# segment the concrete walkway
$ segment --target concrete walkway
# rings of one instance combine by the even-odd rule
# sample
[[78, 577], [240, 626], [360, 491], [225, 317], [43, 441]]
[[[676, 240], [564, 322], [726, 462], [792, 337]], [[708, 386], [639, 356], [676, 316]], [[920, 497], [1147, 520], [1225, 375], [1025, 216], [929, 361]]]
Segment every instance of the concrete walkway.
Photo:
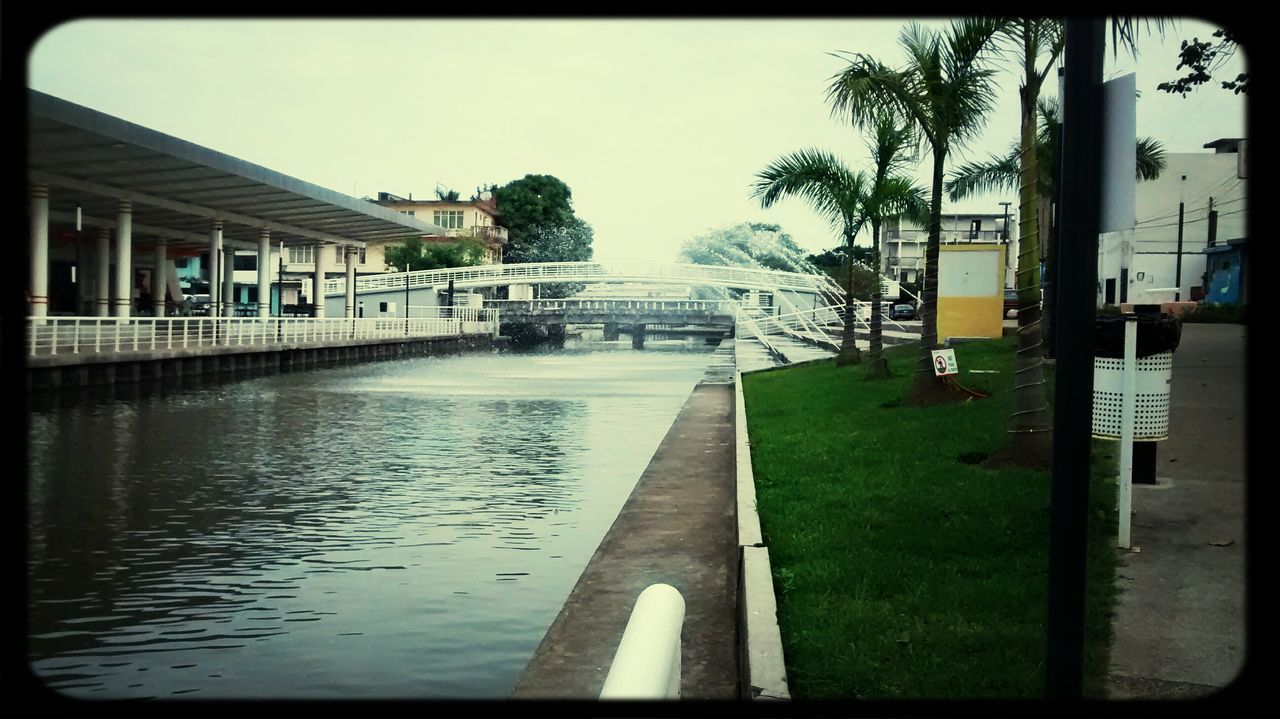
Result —
[[660, 582], [672, 585], [684, 596], [686, 611], [682, 636], [681, 699], [734, 699], [738, 698], [737, 609], [738, 565], [733, 368], [733, 340], [726, 340], [712, 357], [703, 380], [693, 390], [644, 473], [536, 651], [513, 692], [512, 698], [597, 699], [637, 597], [649, 585]]
[[1243, 666], [1246, 648], [1245, 587], [1245, 329], [1243, 325], [1185, 324], [1172, 373], [1169, 439], [1158, 444], [1156, 485], [1134, 484], [1131, 541], [1141, 551], [1124, 553], [1118, 579], [1122, 591], [1113, 624], [1114, 635], [1107, 688], [1110, 699], [1181, 699], [1208, 695], [1231, 683]]

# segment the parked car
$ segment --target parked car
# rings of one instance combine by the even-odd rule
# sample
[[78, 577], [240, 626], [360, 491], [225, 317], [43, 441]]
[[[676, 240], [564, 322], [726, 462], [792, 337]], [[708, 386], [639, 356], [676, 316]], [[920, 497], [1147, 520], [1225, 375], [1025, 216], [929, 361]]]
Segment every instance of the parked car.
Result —
[[912, 320], [916, 319], [916, 313], [913, 305], [905, 303], [901, 303], [893, 305], [890, 311], [890, 319], [895, 320]]
[[1006, 289], [1004, 295], [1004, 317], [1009, 318], [1016, 318], [1019, 305], [1018, 293], [1016, 289]]

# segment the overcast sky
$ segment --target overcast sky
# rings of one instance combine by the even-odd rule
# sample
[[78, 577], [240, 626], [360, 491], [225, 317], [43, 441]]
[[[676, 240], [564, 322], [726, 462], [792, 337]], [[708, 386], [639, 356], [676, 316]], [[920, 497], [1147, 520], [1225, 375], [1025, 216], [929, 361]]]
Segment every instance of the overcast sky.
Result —
[[[867, 155], [861, 135], [829, 114], [824, 89], [844, 64], [832, 51], [866, 52], [895, 68], [904, 62], [897, 38], [906, 20], [875, 19], [821, 20], [244, 20], [82, 20], [58, 26], [42, 37], [29, 54], [29, 87], [358, 198], [384, 191], [431, 200], [438, 185], [468, 196], [483, 182], [502, 184], [530, 173], [555, 175], [571, 187], [576, 214], [594, 226], [596, 259], [611, 261], [673, 261], [683, 241], [708, 229], [748, 221], [776, 223], [814, 253], [838, 245], [837, 235], [798, 199], [764, 210], [749, 196], [754, 174], [784, 153], [810, 147], [832, 150], [854, 168], [866, 167]], [[1138, 133], [1161, 141], [1168, 152], [1199, 152], [1210, 139], [1244, 136], [1245, 99], [1213, 86], [1182, 97], [1156, 91], [1155, 84], [1174, 78], [1181, 38], [1210, 39], [1214, 25], [1183, 19], [1165, 40], [1143, 37], [1139, 61], [1107, 52], [1107, 78], [1136, 70], [1139, 90]], [[1018, 133], [1017, 60], [1002, 64], [1000, 97], [981, 139], [961, 152], [960, 161], [1005, 152]], [[1002, 212], [999, 202], [1013, 196], [988, 195], [944, 207], [944, 211]], [[1244, 64], [1239, 56], [1220, 75], [1232, 79]], [[925, 161], [916, 173], [926, 187], [930, 168]]]

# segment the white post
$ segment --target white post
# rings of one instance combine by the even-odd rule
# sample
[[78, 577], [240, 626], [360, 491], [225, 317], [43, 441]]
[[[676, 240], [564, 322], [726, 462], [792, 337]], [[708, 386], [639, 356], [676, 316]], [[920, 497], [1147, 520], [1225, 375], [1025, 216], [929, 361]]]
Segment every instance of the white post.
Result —
[[96, 248], [95, 267], [96, 279], [95, 285], [96, 307], [96, 317], [108, 317], [110, 313], [109, 273], [110, 269], [110, 230], [103, 226], [99, 231], [98, 240]]
[[30, 317], [46, 317], [48, 313], [48, 281], [49, 213], [48, 186], [41, 184], [36, 184], [31, 186], [30, 267], [29, 301], [28, 310]]
[[313, 255], [314, 259], [313, 292], [313, 318], [324, 318], [324, 287], [326, 267], [326, 245], [318, 242], [314, 247]]
[[345, 297], [346, 301], [345, 316], [348, 318], [355, 318], [355, 288], [356, 254], [357, 252], [355, 248], [347, 248], [346, 253], [346, 282]]
[[1121, 421], [1119, 491], [1118, 510], [1119, 516], [1118, 547], [1129, 550], [1131, 543], [1132, 473], [1133, 469], [1133, 446], [1135, 429], [1136, 401], [1136, 316], [1127, 316], [1125, 321], [1123, 383]]
[[265, 318], [269, 316], [270, 306], [270, 230], [264, 227], [260, 231], [257, 260], [258, 286], [258, 318]]
[[117, 241], [115, 251], [116, 280], [113, 300], [114, 306], [114, 316], [118, 318], [128, 318], [131, 313], [133, 282], [133, 275], [131, 261], [131, 246], [132, 242], [131, 223], [132, 218], [130, 201], [120, 201], [118, 205], [117, 229]]
[[234, 265], [235, 249], [223, 247], [223, 265], [221, 273], [222, 283], [221, 297], [223, 308], [222, 317], [230, 317], [234, 316]]
[[666, 584], [654, 584], [645, 589], [637, 599], [600, 695], [600, 699], [678, 699], [680, 695], [681, 632], [685, 613], [685, 603], [678, 590]]
[[154, 306], [153, 313], [155, 317], [165, 317], [165, 299], [167, 287], [166, 269], [167, 259], [167, 240], [158, 237], [155, 242], [154, 255], [154, 267], [152, 275], [152, 294]]
[[221, 313], [221, 263], [220, 258], [223, 246], [223, 228], [221, 220], [215, 220], [210, 230], [209, 271], [210, 317], [218, 317]]

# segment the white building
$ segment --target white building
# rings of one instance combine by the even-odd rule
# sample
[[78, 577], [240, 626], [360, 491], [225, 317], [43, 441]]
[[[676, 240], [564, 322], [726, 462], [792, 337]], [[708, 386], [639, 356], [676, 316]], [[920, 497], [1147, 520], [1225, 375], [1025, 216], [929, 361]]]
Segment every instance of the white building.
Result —
[[[1008, 253], [1005, 280], [1005, 287], [1016, 287], [1017, 240], [1018, 236], [1015, 209], [1011, 205], [1009, 214], [958, 213], [942, 214], [940, 243], [945, 244], [968, 243], [1009, 243], [1011, 247]], [[882, 227], [881, 270], [885, 275], [902, 283], [922, 283], [929, 230], [901, 218], [893, 218]], [[1009, 230], [1006, 236], [1006, 221]]]
[[[1223, 138], [1203, 145], [1212, 152], [1166, 154], [1167, 165], [1158, 179], [1136, 183], [1135, 228], [1129, 240], [1123, 232], [1104, 235], [1099, 248], [1098, 291], [1100, 304], [1136, 303], [1145, 304], [1175, 300], [1198, 300], [1203, 297], [1207, 283], [1205, 250], [1212, 241], [1218, 246], [1247, 238], [1247, 181], [1245, 175], [1246, 141], [1241, 138]], [[1181, 204], [1181, 256], [1178, 241]]]

